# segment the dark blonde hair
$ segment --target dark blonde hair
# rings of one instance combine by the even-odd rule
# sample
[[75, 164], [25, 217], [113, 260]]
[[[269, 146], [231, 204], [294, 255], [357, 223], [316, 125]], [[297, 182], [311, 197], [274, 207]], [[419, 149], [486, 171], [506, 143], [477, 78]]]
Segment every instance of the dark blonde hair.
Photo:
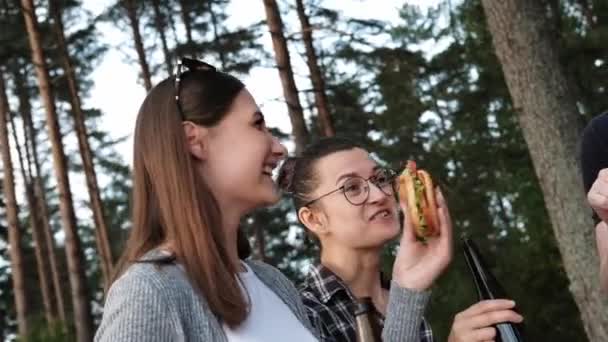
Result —
[[[194, 288], [204, 297], [213, 313], [231, 327], [237, 326], [247, 317], [248, 307], [235, 276], [237, 271], [228, 256], [221, 217], [221, 210], [207, 183], [196, 172], [193, 160], [188, 150], [182, 124], [182, 118], [176, 106], [174, 77], [170, 77], [157, 84], [146, 97], [139, 111], [134, 136], [132, 214], [133, 226], [123, 254], [117, 268], [115, 279], [146, 253], [167, 241], [171, 241], [175, 259], [184, 266], [187, 275]], [[224, 118], [237, 95], [244, 89], [243, 83], [230, 75], [218, 71], [199, 70], [183, 73], [180, 87], [180, 104], [184, 120], [207, 127], [215, 125]]]

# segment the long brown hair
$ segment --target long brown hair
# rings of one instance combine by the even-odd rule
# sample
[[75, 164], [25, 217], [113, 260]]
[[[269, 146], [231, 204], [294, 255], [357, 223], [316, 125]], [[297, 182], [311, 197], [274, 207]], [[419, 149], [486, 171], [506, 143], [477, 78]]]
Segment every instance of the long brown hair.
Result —
[[[226, 248], [220, 208], [204, 179], [196, 173], [192, 158], [188, 151], [182, 125], [182, 120], [176, 104], [174, 78], [170, 77], [161, 82], [149, 92], [139, 111], [134, 135], [133, 192], [132, 196], [133, 226], [123, 254], [118, 264], [114, 280], [146, 253], [167, 241], [171, 241], [176, 260], [184, 266], [187, 275], [194, 288], [204, 297], [213, 313], [229, 326], [236, 327], [247, 317], [248, 307], [235, 276], [237, 267], [231, 263]], [[219, 71], [188, 71], [182, 77], [180, 88], [180, 104], [184, 119], [205, 126], [214, 126], [225, 116], [235, 98], [245, 86], [238, 79]]]

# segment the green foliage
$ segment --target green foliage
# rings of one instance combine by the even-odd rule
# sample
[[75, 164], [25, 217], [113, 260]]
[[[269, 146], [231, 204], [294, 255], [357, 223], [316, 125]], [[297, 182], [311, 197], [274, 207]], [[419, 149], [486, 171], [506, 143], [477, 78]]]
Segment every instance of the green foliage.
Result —
[[68, 342], [75, 341], [75, 337], [70, 334], [65, 326], [60, 322], [55, 322], [48, 325], [42, 317], [37, 317], [33, 322], [30, 334], [24, 338], [25, 337], [18, 337], [16, 341], [23, 342]]

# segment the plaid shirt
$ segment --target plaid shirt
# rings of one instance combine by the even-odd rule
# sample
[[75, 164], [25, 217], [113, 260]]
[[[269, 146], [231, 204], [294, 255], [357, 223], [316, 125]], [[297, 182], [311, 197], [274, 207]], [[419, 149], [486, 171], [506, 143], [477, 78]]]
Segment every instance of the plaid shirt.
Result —
[[[325, 266], [319, 264], [311, 269], [300, 290], [308, 316], [313, 325], [317, 326], [322, 341], [356, 342], [356, 327], [354, 311], [356, 300], [354, 296], [340, 278]], [[433, 336], [431, 328], [423, 318], [420, 330], [420, 342], [433, 342]], [[384, 316], [376, 310], [374, 315], [380, 328], [384, 327]], [[388, 288], [387, 284], [383, 284], [384, 288]]]

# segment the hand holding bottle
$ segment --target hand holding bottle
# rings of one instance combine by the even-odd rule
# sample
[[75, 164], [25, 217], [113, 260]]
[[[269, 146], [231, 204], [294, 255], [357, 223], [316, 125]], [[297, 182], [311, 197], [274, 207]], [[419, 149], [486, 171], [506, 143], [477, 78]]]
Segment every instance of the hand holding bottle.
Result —
[[454, 319], [450, 334], [448, 338], [448, 342], [462, 342], [493, 341], [496, 336], [496, 329], [492, 326], [503, 322], [508, 322], [519, 323], [523, 321], [523, 317], [511, 309], [515, 308], [515, 302], [503, 299], [497, 299], [495, 300], [487, 300], [481, 301], [471, 306], [467, 309], [457, 314]]

